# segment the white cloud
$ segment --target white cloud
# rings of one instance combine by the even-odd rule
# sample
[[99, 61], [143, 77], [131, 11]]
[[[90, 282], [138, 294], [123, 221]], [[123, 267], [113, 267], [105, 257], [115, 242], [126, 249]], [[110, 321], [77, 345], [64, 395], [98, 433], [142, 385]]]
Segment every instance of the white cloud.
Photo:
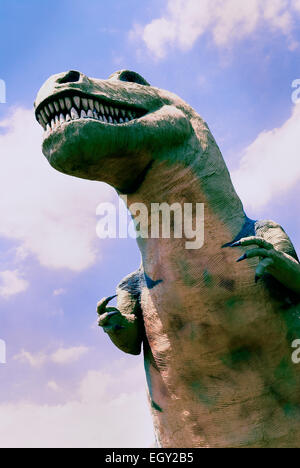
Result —
[[[74, 389], [74, 400], [55, 406], [37, 404], [29, 402], [9, 403], [0, 405], [0, 448], [94, 448], [103, 447], [107, 448], [136, 447], [149, 447], [154, 441], [151, 421], [146, 399], [146, 392], [140, 390], [129, 392], [118, 392], [118, 389], [126, 388], [128, 377], [126, 372], [120, 373], [117, 378], [98, 371], [90, 371], [81, 382], [78, 390]], [[141, 365], [134, 372], [140, 376], [144, 373]], [[55, 389], [52, 383], [50, 388]]]
[[262, 132], [251, 145], [244, 150], [238, 169], [232, 172], [232, 178], [239, 195], [248, 207], [253, 208], [261, 208], [269, 202], [284, 194], [294, 187], [300, 180], [300, 166], [299, 162], [300, 154], [300, 105], [296, 105], [293, 110], [292, 115], [280, 128]]
[[21, 352], [13, 358], [13, 359], [22, 363], [28, 363], [31, 367], [35, 368], [39, 368], [43, 366], [46, 362], [47, 360], [47, 356], [44, 352], [36, 353], [34, 354], [24, 350], [21, 350]]
[[66, 290], [62, 288], [58, 289], [57, 289], [53, 291], [53, 296], [60, 296], [65, 294], [66, 292]]
[[51, 390], [55, 392], [61, 391], [60, 390], [60, 388], [58, 384], [54, 381], [50, 381], [47, 383], [47, 387]]
[[44, 353], [46, 352], [33, 353], [23, 350], [18, 354], [14, 356], [14, 360], [18, 361], [24, 364], [28, 364], [34, 368], [39, 368], [47, 363], [51, 362], [60, 365], [65, 365], [73, 363], [78, 361], [83, 356], [89, 352], [89, 348], [82, 346], [77, 346], [79, 347], [60, 348], [50, 354]]
[[300, 0], [249, 0], [245, 2], [238, 0], [193, 0], [168, 0], [166, 12], [162, 17], [155, 19], [144, 27], [137, 26], [130, 32], [131, 37], [140, 36], [151, 53], [158, 58], [163, 58], [167, 53], [168, 47], [173, 46], [185, 51], [191, 49], [197, 39], [206, 33], [210, 33], [217, 46], [230, 46], [234, 41], [241, 40], [254, 34], [258, 27], [263, 26], [287, 36], [294, 48], [295, 44], [291, 37], [292, 31], [296, 23], [293, 17], [300, 11]]
[[300, 11], [300, 0], [292, 0], [292, 7], [296, 10]]
[[20, 241], [20, 251], [24, 259], [27, 253], [35, 254], [42, 266], [53, 268], [68, 268], [74, 271], [80, 271], [92, 265], [96, 259], [98, 253], [95, 246], [99, 241], [96, 236], [96, 221], [95, 212], [98, 202], [110, 200], [113, 191], [103, 184], [86, 181], [66, 176], [57, 172], [49, 166], [41, 151], [42, 133], [38, 125], [35, 121], [33, 111], [19, 108], [14, 110], [10, 118], [0, 123], [5, 132], [0, 135], [0, 158], [1, 162], [0, 183], [2, 194], [0, 201], [0, 214], [1, 220], [0, 235]]
[[66, 348], [61, 348], [54, 352], [50, 357], [51, 361], [57, 364], [63, 365], [65, 364], [69, 364], [77, 361], [86, 354], [89, 350], [88, 348], [83, 346], [78, 346], [80, 347]]
[[10, 271], [12, 270], [7, 270], [0, 272], [0, 296], [7, 299], [15, 295], [26, 291], [30, 284], [25, 280], [24, 280], [22, 276], [18, 270]]

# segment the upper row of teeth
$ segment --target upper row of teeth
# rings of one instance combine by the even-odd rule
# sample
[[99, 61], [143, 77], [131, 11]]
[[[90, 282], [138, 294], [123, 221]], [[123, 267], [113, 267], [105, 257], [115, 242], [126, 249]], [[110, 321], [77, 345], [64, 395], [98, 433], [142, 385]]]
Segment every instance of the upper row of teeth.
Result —
[[105, 105], [93, 99], [81, 98], [78, 96], [72, 97], [74, 98], [66, 97], [47, 104], [40, 112], [38, 116], [38, 121], [44, 129], [48, 131], [55, 128], [65, 122], [82, 118], [92, 118], [106, 123], [117, 124], [128, 122], [136, 118], [137, 114], [133, 111]]

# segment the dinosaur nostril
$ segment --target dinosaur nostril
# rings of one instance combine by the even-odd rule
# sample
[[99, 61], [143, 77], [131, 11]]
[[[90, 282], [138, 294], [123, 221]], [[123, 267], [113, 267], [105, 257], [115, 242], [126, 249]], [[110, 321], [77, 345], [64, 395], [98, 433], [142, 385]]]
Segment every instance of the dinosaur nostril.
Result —
[[74, 70], [70, 71], [64, 76], [65, 77], [59, 79], [58, 82], [61, 84], [67, 83], [78, 82], [80, 78], [80, 73], [77, 71], [72, 71]]

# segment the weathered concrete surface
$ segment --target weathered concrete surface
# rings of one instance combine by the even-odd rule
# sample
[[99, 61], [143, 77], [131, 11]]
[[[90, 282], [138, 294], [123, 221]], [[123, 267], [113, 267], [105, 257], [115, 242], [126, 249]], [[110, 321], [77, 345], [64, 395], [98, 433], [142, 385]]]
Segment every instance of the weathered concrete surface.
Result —
[[[55, 169], [70, 175], [109, 183], [121, 193], [128, 195], [128, 205], [142, 201], [148, 208], [152, 202], [205, 203], [205, 244], [199, 251], [185, 249], [186, 239], [138, 239], [143, 261], [141, 268], [123, 281], [117, 289], [118, 308], [108, 308], [109, 299], [98, 303], [99, 323], [118, 347], [126, 352], [138, 354], [143, 343], [150, 398], [158, 442], [165, 447], [300, 447], [300, 367], [292, 363], [292, 341], [300, 337], [300, 268], [291, 242], [280, 226], [270, 221], [253, 222], [246, 217], [218, 147], [206, 124], [192, 108], [172, 93], [151, 87], [141, 76], [124, 70], [105, 80], [91, 79], [78, 72], [61, 73], [50, 78], [39, 92], [36, 102], [37, 118], [46, 130], [42, 151]], [[260, 250], [251, 251], [242, 261], [236, 262], [239, 255], [243, 255], [248, 244]], [[238, 241], [234, 248], [228, 247]]]

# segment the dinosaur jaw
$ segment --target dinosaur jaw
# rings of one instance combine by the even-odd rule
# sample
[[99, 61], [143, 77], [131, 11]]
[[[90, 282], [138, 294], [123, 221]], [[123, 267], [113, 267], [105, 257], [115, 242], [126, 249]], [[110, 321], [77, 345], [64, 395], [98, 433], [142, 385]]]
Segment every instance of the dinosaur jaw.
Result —
[[104, 125], [125, 125], [130, 122], [138, 119], [146, 115], [147, 111], [143, 109], [114, 102], [103, 100], [103, 99], [82, 93], [78, 92], [64, 92], [50, 97], [40, 104], [36, 112], [36, 118], [45, 131], [45, 137], [49, 136], [60, 127], [71, 124], [74, 120], [94, 120]]
[[145, 154], [141, 155], [134, 144], [135, 140], [134, 136], [140, 123], [150, 115], [146, 110], [139, 107], [125, 104], [84, 93], [79, 90], [68, 90], [50, 96], [40, 103], [36, 111], [36, 118], [45, 131], [43, 145], [43, 151], [49, 162], [54, 168], [66, 174], [92, 180], [100, 180], [110, 184], [121, 191], [131, 190], [136, 185], [134, 179], [139, 179], [151, 161], [151, 157]]

